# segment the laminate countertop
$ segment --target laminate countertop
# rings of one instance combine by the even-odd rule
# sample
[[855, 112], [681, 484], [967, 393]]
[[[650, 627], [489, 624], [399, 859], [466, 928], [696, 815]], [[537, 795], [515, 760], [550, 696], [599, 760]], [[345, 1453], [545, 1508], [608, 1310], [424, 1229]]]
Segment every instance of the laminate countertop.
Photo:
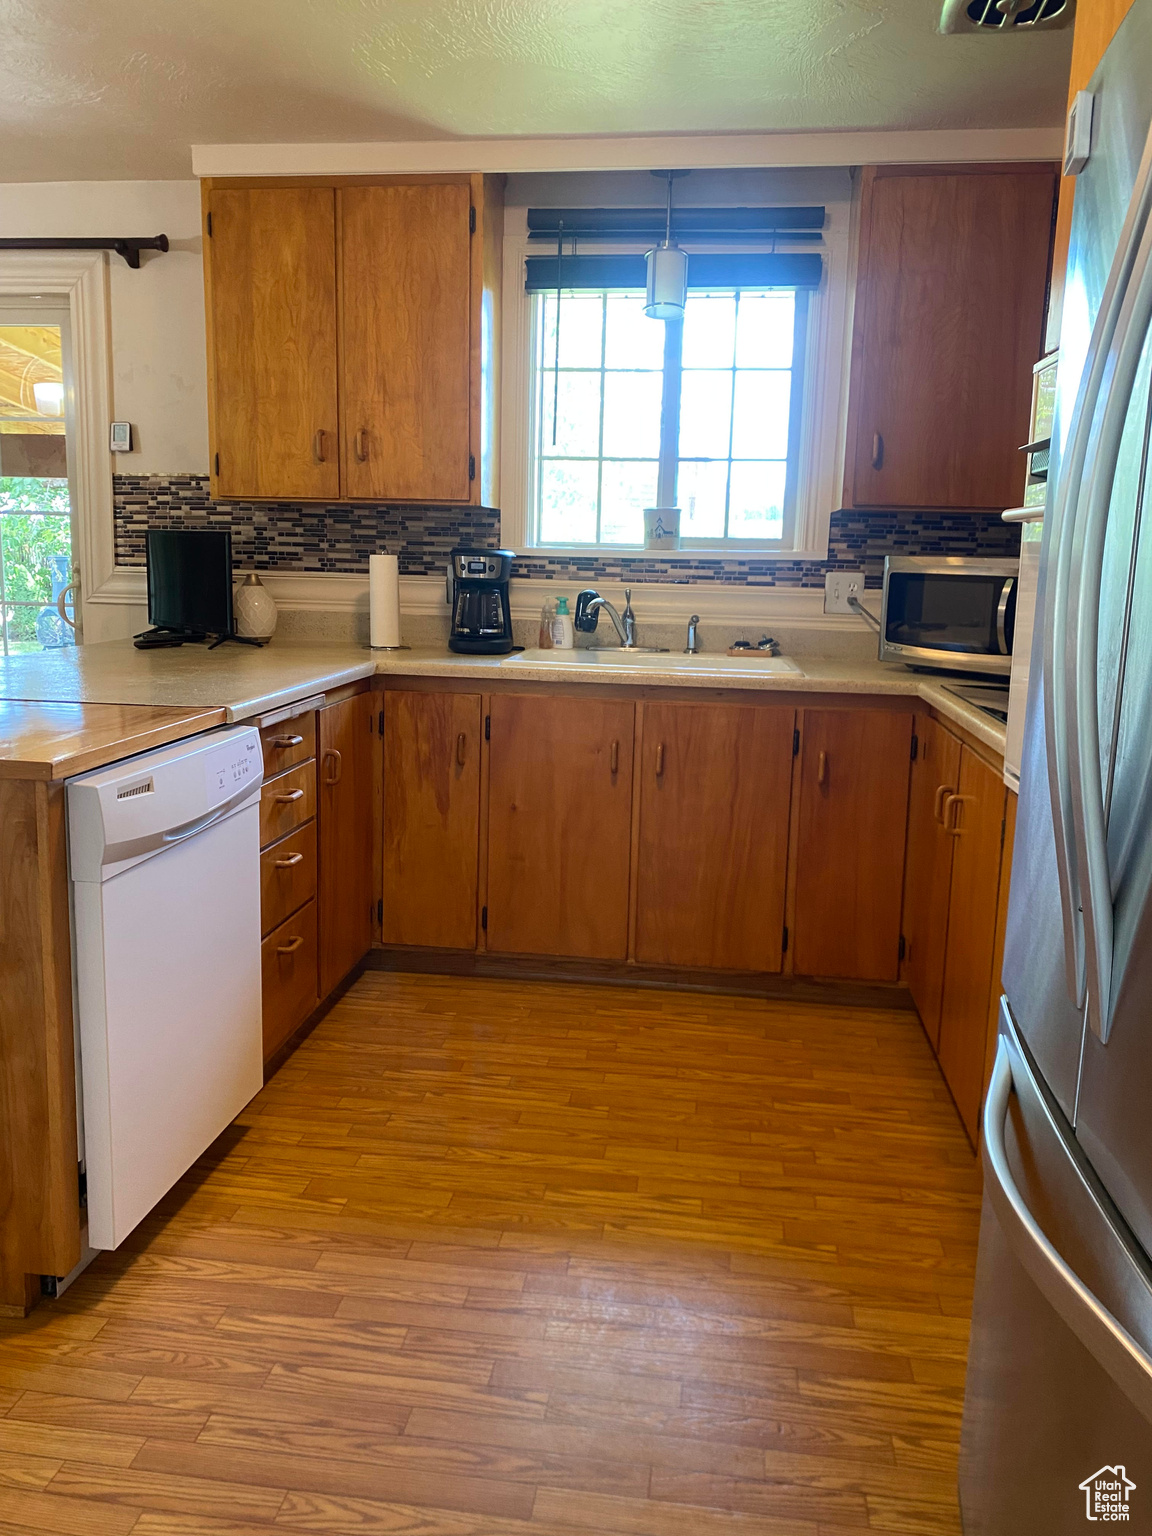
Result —
[[[744, 662], [722, 656], [687, 658], [673, 652], [606, 661], [584, 652], [497, 657], [459, 657], [438, 646], [382, 653], [354, 643], [273, 642], [262, 649], [227, 645], [211, 652], [200, 646], [139, 652], [127, 641], [114, 641], [12, 657], [0, 661], [0, 701], [34, 701], [49, 704], [143, 706], [175, 710], [223, 711], [221, 719], [236, 722], [373, 675], [471, 680], [478, 684], [557, 683], [740, 690], [919, 698], [1002, 757], [1005, 743], [1005, 726], [949, 692], [944, 682], [868, 658], [799, 656], [782, 671], [755, 657]], [[207, 726], [193, 724], [183, 735]]]
[[143, 705], [92, 704], [69, 702], [16, 702], [4, 700], [0, 702], [0, 778], [56, 781], [212, 728], [226, 722], [224, 708], [196, 709]]

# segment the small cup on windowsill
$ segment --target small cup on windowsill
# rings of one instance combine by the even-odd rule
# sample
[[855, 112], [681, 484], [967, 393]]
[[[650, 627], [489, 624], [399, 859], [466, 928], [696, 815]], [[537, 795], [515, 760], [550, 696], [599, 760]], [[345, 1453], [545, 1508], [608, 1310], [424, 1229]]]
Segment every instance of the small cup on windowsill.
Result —
[[644, 523], [644, 546], [646, 550], [678, 551], [680, 544], [680, 527], [681, 513], [679, 508], [668, 508], [645, 508], [643, 513]]

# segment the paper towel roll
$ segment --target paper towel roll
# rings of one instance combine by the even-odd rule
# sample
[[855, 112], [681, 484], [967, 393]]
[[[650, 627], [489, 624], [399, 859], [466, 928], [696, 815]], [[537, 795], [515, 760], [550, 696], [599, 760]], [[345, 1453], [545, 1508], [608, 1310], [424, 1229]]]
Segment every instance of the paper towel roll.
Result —
[[401, 644], [399, 579], [398, 556], [374, 553], [369, 560], [370, 641], [372, 648], [398, 648]]

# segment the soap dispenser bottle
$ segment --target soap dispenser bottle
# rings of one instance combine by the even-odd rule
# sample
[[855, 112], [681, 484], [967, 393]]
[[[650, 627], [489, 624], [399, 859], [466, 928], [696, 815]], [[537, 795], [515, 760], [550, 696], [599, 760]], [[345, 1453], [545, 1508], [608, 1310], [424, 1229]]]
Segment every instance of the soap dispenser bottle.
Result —
[[553, 647], [558, 648], [571, 649], [574, 645], [574, 625], [568, 609], [568, 597], [560, 597], [557, 601], [556, 615], [553, 620], [552, 631]]

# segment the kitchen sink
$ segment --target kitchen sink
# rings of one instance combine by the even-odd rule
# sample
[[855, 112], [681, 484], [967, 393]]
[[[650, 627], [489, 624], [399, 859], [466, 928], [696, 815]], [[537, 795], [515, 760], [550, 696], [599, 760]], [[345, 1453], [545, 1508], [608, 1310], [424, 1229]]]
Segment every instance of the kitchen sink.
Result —
[[505, 664], [512, 666], [521, 665], [554, 666], [559, 669], [581, 667], [723, 676], [743, 675], [758, 676], [785, 675], [804, 675], [794, 661], [784, 656], [773, 657], [754, 652], [747, 657], [722, 654], [686, 654], [679, 652], [604, 647], [600, 648], [549, 649], [529, 649], [509, 656]]

